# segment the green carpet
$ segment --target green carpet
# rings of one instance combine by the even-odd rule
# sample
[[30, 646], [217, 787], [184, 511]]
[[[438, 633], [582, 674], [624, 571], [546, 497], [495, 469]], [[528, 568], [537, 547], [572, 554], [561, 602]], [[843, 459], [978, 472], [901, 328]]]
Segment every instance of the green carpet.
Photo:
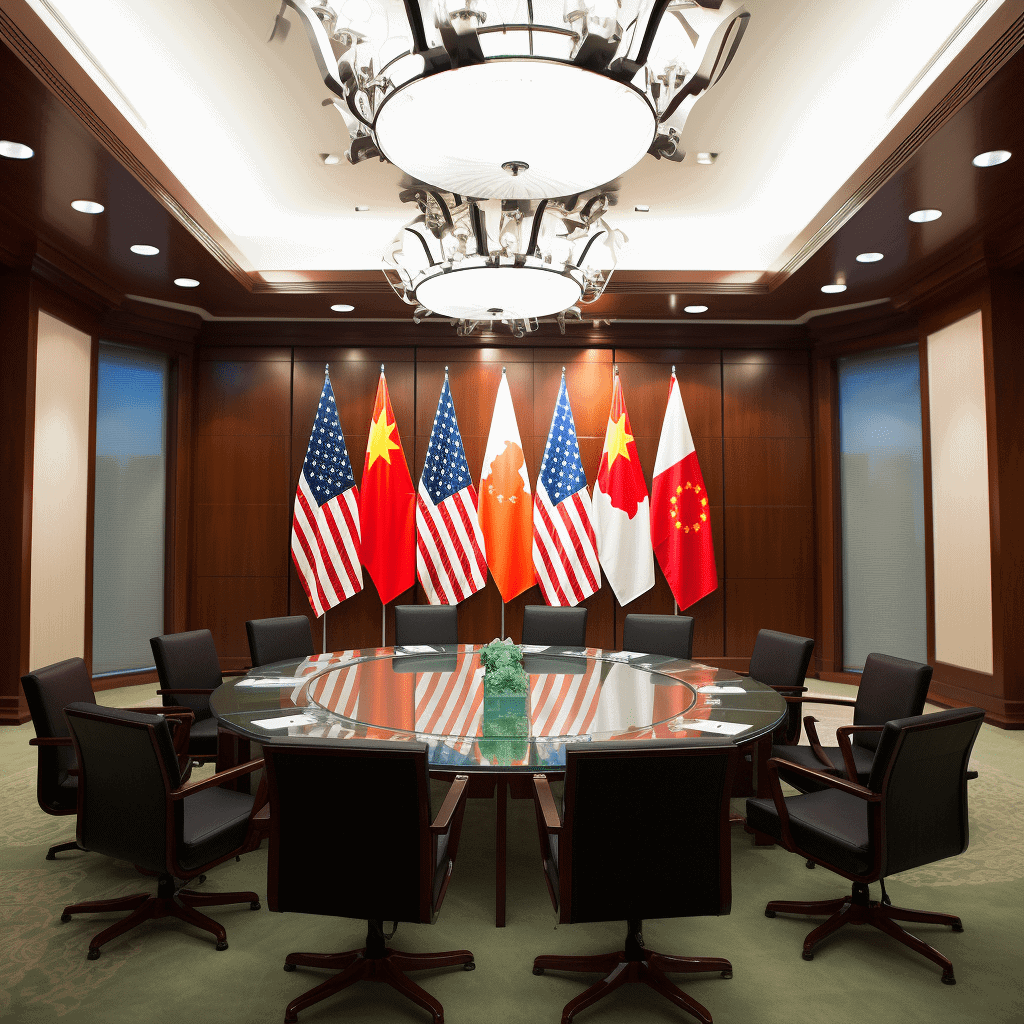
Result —
[[[984, 726], [971, 760], [981, 777], [970, 784], [971, 846], [965, 855], [893, 877], [887, 885], [894, 904], [961, 915], [965, 931], [919, 924], [910, 929], [953, 960], [958, 985], [943, 986], [938, 967], [873, 929], [848, 927], [820, 946], [813, 963], [800, 959], [802, 938], [819, 919], [763, 917], [767, 899], [826, 899], [848, 892], [848, 882], [777, 848], [757, 848], [741, 830], [733, 830], [733, 900], [731, 916], [645, 922], [646, 945], [665, 954], [727, 956], [734, 964], [734, 978], [677, 976], [685, 990], [708, 1008], [717, 1023], [818, 1024], [823, 1018], [880, 1022], [1024, 1022], [1021, 960], [1024, 910], [1024, 787], [1021, 775], [1024, 735]], [[103, 915], [59, 923], [60, 910], [68, 903], [148, 891], [152, 883], [127, 864], [76, 851], [46, 862], [46, 847], [74, 836], [74, 819], [47, 816], [35, 805], [32, 725], [0, 730], [0, 763], [3, 767], [3, 812], [0, 828], [0, 1017], [6, 1022], [77, 1022], [282, 1021], [285, 1005], [327, 975], [311, 971], [283, 972], [283, 958], [291, 951], [336, 952], [362, 946], [365, 925], [350, 920], [249, 911], [248, 907], [211, 909], [227, 930], [230, 949], [216, 953], [212, 936], [170, 919], [150, 922], [107, 945], [98, 961], [86, 961], [87, 941], [113, 918]], [[470, 948], [478, 969], [425, 972], [414, 977], [443, 1003], [449, 1024], [559, 1022], [561, 1007], [597, 977], [530, 973], [537, 953], [605, 952], [622, 948], [623, 923], [557, 927], [541, 875], [532, 805], [522, 800], [510, 804], [508, 927], [493, 928], [493, 802], [471, 800], [453, 879], [436, 925], [401, 925], [392, 946], [412, 952]], [[299, 1015], [302, 1022], [430, 1022], [428, 1014], [383, 986], [362, 983]], [[642, 1024], [693, 1019], [644, 986], [628, 986], [579, 1016], [580, 1022]], [[265, 894], [267, 853], [264, 849], [214, 869], [204, 887], [215, 892], [250, 888]], [[100, 693], [102, 704], [138, 704], [153, 694], [150, 687]], [[814, 683], [816, 692], [849, 693], [851, 688]]]

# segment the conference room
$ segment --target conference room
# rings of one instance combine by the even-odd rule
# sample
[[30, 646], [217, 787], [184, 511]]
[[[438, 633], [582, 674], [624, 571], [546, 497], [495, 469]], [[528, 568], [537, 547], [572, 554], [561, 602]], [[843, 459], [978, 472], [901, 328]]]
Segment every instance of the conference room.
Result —
[[1018, 1020], [1022, 877], [1020, 549], [1024, 182], [1021, 177], [1024, 16], [1015, 1], [784, 4], [781, 0], [425, 5], [387, 0], [178, 0], [80, 5], [61, 0], [0, 0], [0, 329], [3, 339], [5, 660], [0, 682], [4, 944], [0, 1012], [13, 1021], [206, 1014], [249, 1020], [810, 1020], [841, 999], [878, 1018]]

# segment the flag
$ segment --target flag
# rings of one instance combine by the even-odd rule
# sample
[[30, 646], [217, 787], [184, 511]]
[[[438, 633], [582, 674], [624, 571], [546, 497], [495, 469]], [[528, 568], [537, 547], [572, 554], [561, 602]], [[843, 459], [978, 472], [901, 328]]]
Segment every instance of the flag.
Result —
[[581, 460], [577, 437], [563, 373], [555, 410], [542, 460], [534, 502], [533, 529], [533, 561], [536, 578], [547, 604], [575, 606], [600, 589], [600, 573], [591, 502]]
[[601, 565], [620, 605], [624, 606], [654, 586], [654, 563], [651, 539], [649, 498], [623, 397], [620, 380], [616, 372], [613, 381], [613, 396], [594, 498], [594, 519]]
[[531, 553], [533, 523], [531, 492], [521, 440], [506, 376], [503, 369], [482, 465], [478, 504], [478, 517], [485, 544], [487, 563], [504, 602], [508, 602], [534, 584], [535, 579]]
[[296, 492], [291, 535], [291, 554], [311, 606], [317, 617], [362, 589], [362, 575], [360, 565], [360, 523], [359, 494], [337, 412], [334, 393], [328, 376], [324, 383]]
[[707, 495], [674, 371], [670, 379], [668, 402], [657, 453], [652, 484], [651, 537], [657, 559], [680, 609], [685, 609], [716, 589], [718, 584]]
[[456, 604], [485, 586], [487, 572], [484, 541], [477, 517], [477, 497], [465, 455], [446, 374], [432, 428], [418, 489], [416, 518], [417, 538], [416, 564], [418, 577], [431, 604]]
[[406, 462], [388, 392], [383, 369], [380, 376], [370, 427], [363, 470], [360, 515], [362, 525], [362, 560], [377, 588], [382, 603], [387, 604], [415, 583], [415, 492]]

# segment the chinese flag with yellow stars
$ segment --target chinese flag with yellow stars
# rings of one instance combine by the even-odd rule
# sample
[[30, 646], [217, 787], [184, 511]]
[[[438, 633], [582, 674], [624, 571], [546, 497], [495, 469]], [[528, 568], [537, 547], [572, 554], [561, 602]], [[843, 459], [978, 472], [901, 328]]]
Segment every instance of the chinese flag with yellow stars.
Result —
[[416, 494], [405, 458], [389, 396], [383, 369], [380, 377], [370, 426], [360, 490], [361, 558], [376, 586], [382, 603], [386, 604], [415, 584], [415, 522]]
[[622, 607], [654, 586], [654, 565], [650, 528], [650, 503], [617, 372], [613, 377], [613, 395], [602, 456], [593, 501], [593, 513], [600, 563], [618, 601]]
[[685, 609], [716, 589], [718, 584], [710, 520], [709, 502], [674, 371], [670, 379], [668, 403], [657, 453], [652, 485], [651, 535], [656, 557], [680, 609]]
[[478, 519], [484, 539], [488, 566], [504, 602], [508, 602], [535, 583], [532, 553], [533, 525], [532, 494], [519, 432], [506, 375], [503, 369], [484, 456], [478, 495]]

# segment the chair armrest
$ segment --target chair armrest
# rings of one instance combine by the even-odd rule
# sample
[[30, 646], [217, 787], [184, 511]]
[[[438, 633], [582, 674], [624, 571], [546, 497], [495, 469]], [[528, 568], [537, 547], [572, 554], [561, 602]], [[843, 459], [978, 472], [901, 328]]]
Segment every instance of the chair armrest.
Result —
[[791, 697], [787, 695], [785, 698], [788, 703], [814, 703], [855, 707], [855, 700], [848, 698], [838, 698], [814, 695], [808, 696], [795, 696]]
[[29, 739], [29, 746], [50, 747], [70, 747], [74, 745], [71, 737], [34, 737]]
[[[781, 766], [789, 773], [803, 776], [821, 783], [827, 787], [839, 790], [858, 797], [870, 803], [881, 801], [881, 795], [860, 784], [791, 762], [784, 759], [772, 757], [768, 760], [767, 765], [771, 770], [770, 781], [778, 782], [778, 770]], [[781, 786], [779, 790], [781, 796]]]
[[167, 689], [161, 688], [156, 691], [157, 695], [175, 695], [208, 696], [214, 693], [216, 689]]
[[191, 783], [172, 791], [170, 795], [172, 800], [181, 800], [199, 791], [219, 786], [225, 783], [249, 774], [264, 767], [264, 760], [259, 758], [215, 774], [207, 779]]
[[548, 834], [555, 835], [560, 834], [562, 826], [559, 813], [554, 801], [547, 776], [538, 774], [533, 776], [533, 782], [536, 802], [542, 818], [545, 830]]
[[430, 826], [430, 832], [434, 835], [442, 835], [448, 832], [451, 827], [453, 817], [460, 804], [466, 799], [469, 777], [465, 775], [457, 775], [449, 789], [434, 821]]
[[[822, 747], [816, 731], [815, 723], [817, 720], [812, 716], [806, 716], [803, 720], [805, 731], [807, 735], [811, 749], [818, 761], [826, 767], [836, 770], [836, 766], [831, 761], [825, 753]], [[856, 775], [854, 775], [852, 781], [856, 781]]]
[[178, 718], [191, 717], [194, 721], [194, 713], [192, 709], [181, 706], [145, 705], [147, 706], [135, 706], [122, 708], [118, 710], [130, 711], [134, 713], [163, 715], [169, 718]]
[[852, 751], [851, 734], [857, 732], [880, 732], [885, 726], [880, 725], [853, 725], [837, 728], [837, 739], [842, 755], [847, 776], [852, 781], [856, 781], [858, 776]]

